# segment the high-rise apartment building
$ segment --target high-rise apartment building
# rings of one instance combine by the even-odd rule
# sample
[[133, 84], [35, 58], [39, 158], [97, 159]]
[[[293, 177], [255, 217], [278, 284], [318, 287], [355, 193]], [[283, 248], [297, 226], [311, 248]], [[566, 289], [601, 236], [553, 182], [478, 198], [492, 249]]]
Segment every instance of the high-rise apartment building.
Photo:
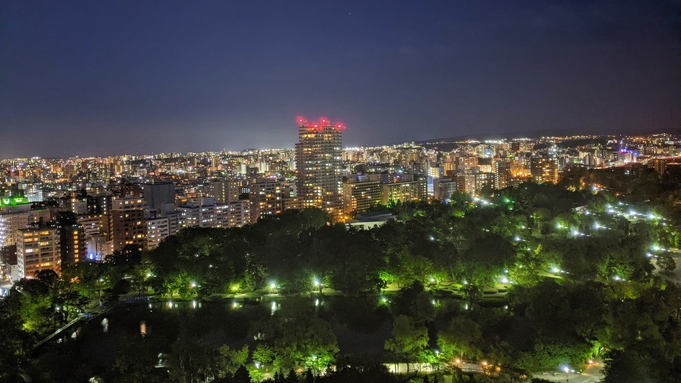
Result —
[[25, 228], [29, 226], [30, 218], [30, 211], [21, 211], [23, 212], [0, 213], [0, 248], [7, 246], [12, 246], [16, 244], [19, 235], [17, 230]]
[[112, 204], [111, 223], [111, 228], [113, 243], [113, 251], [121, 251], [126, 245], [135, 245], [141, 247], [145, 246], [144, 200], [140, 197], [125, 197], [114, 199]]
[[470, 194], [471, 195], [475, 195], [477, 190], [476, 187], [477, 186], [476, 181], [476, 176], [473, 172], [469, 171], [465, 171], [457, 173], [456, 178], [456, 185], [457, 191]]
[[339, 124], [333, 124], [323, 117], [319, 122], [308, 122], [299, 118], [299, 141], [296, 146], [297, 192], [303, 208], [312, 207], [321, 208], [332, 216], [338, 217], [342, 214], [343, 194], [342, 171], [342, 134], [343, 126]]
[[495, 189], [500, 190], [512, 185], [511, 184], [511, 164], [509, 160], [497, 160], [494, 164], [494, 176], [495, 174], [494, 187]]
[[187, 205], [179, 207], [177, 210], [179, 214], [179, 228], [185, 228], [193, 227], [210, 228], [216, 226], [216, 203], [215, 198], [203, 197], [194, 203], [188, 203]]
[[400, 202], [423, 201], [427, 200], [427, 184], [425, 179], [421, 178], [416, 180], [388, 183], [381, 184], [382, 190], [382, 203], [385, 204]]
[[238, 201], [241, 194], [242, 184], [242, 180], [234, 180], [226, 179], [222, 180], [214, 181], [209, 184], [209, 195], [215, 198], [218, 204], [224, 204], [233, 202]]
[[382, 201], [382, 189], [380, 179], [379, 177], [374, 177], [377, 179], [371, 179], [371, 177], [358, 177], [360, 178], [347, 180], [343, 185], [344, 212], [347, 214], [363, 212]]
[[174, 183], [161, 181], [152, 183], [143, 184], [143, 194], [146, 205], [153, 210], [159, 210], [163, 205], [175, 202], [175, 187]]
[[250, 215], [250, 204], [248, 200], [236, 200], [236, 201], [224, 204], [216, 205], [216, 227], [228, 228], [233, 227], [241, 227], [250, 223], [251, 216]]
[[[7, 246], [13, 246], [16, 244], [18, 237], [17, 229], [27, 228], [32, 224], [42, 223], [51, 221], [53, 217], [52, 211], [43, 207], [34, 209], [31, 204], [25, 203], [14, 205], [7, 205], [0, 202], [0, 248]], [[6, 199], [4, 196], [2, 199]]]
[[486, 172], [479, 172], [475, 174], [475, 185], [476, 195], [480, 194], [484, 189], [493, 190], [495, 185], [495, 174]]
[[169, 236], [169, 222], [168, 217], [160, 217], [149, 219], [145, 221], [146, 229], [146, 237], [145, 235], [146, 242], [145, 247], [148, 249], [154, 249], [159, 246], [162, 241]]
[[463, 156], [465, 157], [460, 157], [458, 158], [457, 167], [459, 169], [465, 170], [469, 170], [473, 168], [478, 166], [478, 157], [474, 156]]
[[59, 229], [55, 227], [32, 227], [17, 230], [17, 255], [18, 277], [22, 278], [35, 275], [39, 271], [50, 269], [58, 273], [61, 273], [61, 259], [60, 236]]
[[453, 179], [449, 178], [442, 178], [433, 180], [433, 197], [438, 200], [446, 202], [450, 200], [452, 195], [457, 189], [457, 184]]
[[558, 168], [558, 162], [557, 158], [553, 157], [532, 157], [530, 166], [531, 170], [531, 175], [535, 182], [540, 183], [550, 182], [551, 183], [557, 183], [559, 179]]
[[59, 214], [58, 226], [60, 230], [61, 259], [63, 264], [76, 263], [86, 260], [87, 256], [87, 243], [84, 226], [77, 222], [75, 214], [68, 212]]
[[248, 183], [249, 191], [250, 213], [250, 222], [255, 223], [259, 218], [270, 215], [278, 214], [284, 211], [284, 200], [287, 193], [286, 188], [283, 181], [276, 178], [255, 178]]

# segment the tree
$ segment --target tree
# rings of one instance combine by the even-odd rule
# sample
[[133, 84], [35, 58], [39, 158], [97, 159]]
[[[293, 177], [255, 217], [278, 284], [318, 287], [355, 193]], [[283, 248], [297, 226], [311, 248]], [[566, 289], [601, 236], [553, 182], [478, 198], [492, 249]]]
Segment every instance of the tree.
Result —
[[483, 286], [492, 284], [495, 278], [500, 275], [503, 269], [510, 264], [514, 257], [515, 252], [509, 241], [498, 235], [490, 234], [474, 240], [466, 251], [462, 253], [461, 260], [468, 281], [477, 285]]
[[401, 290], [396, 298], [396, 309], [398, 314], [403, 314], [408, 316], [417, 324], [424, 325], [432, 321], [436, 315], [436, 310], [432, 302], [432, 298], [429, 293], [425, 291], [423, 284], [419, 282], [415, 282], [410, 286]]
[[475, 359], [482, 355], [482, 334], [480, 325], [471, 320], [461, 316], [457, 316], [452, 319], [447, 330], [440, 332], [438, 336], [438, 344], [441, 353], [445, 358], [450, 359], [457, 357], [465, 357]]
[[230, 383], [251, 383], [251, 379], [249, 375], [248, 370], [242, 365], [236, 372], [232, 378]]
[[657, 264], [664, 272], [669, 273], [673, 273], [676, 268], [676, 264], [674, 260], [671, 256], [665, 255], [659, 255], [657, 258]]
[[405, 315], [400, 315], [393, 321], [392, 338], [388, 339], [385, 344], [385, 349], [400, 357], [408, 363], [415, 362], [418, 358], [419, 353], [423, 351], [427, 346], [429, 341], [427, 328], [422, 325], [417, 325], [412, 319]]
[[204, 380], [208, 378], [213, 378], [219, 375], [218, 366], [218, 362], [216, 359], [217, 352], [200, 339], [183, 335], [172, 344], [168, 371], [171, 380], [181, 383], [193, 383], [198, 380]]
[[289, 372], [285, 380], [286, 382], [287, 383], [298, 383], [298, 378], [295, 371], [293, 370], [289, 370]]
[[224, 345], [218, 348], [217, 362], [216, 369], [220, 377], [230, 376], [236, 373], [236, 372], [240, 367], [245, 366], [249, 356], [249, 350], [248, 345], [244, 345], [240, 350], [232, 350], [228, 345]]
[[657, 382], [653, 378], [650, 373], [653, 372], [649, 366], [657, 364], [647, 356], [634, 351], [620, 351], [614, 350], [609, 352], [605, 364], [604, 372], [605, 376], [604, 383], [650, 383]]
[[260, 335], [252, 358], [262, 363], [271, 363], [275, 371], [283, 372], [300, 368], [309, 368], [315, 371], [320, 371], [333, 363], [338, 352], [337, 340], [328, 322], [313, 315], [310, 306], [302, 306], [298, 305], [293, 299], [282, 311], [278, 312], [274, 315], [255, 324], [252, 333]]
[[116, 377], [116, 381], [127, 383], [148, 382], [152, 383], [156, 382], [160, 383], [166, 381], [166, 376], [165, 372], [155, 368], [157, 361], [157, 353], [154, 346], [159, 346], [154, 343], [143, 342], [138, 339], [124, 337], [121, 341], [120, 350], [111, 368], [112, 372]]

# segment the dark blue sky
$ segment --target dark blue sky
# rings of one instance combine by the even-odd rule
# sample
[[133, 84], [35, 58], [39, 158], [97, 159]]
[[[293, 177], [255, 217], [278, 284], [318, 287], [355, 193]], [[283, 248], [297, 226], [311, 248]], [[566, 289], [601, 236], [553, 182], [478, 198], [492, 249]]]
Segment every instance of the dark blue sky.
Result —
[[678, 0], [516, 1], [197, 1], [0, 1], [0, 158], [19, 156], [58, 156], [279, 147], [292, 146], [297, 139], [296, 116], [318, 119], [321, 115], [346, 124], [345, 145], [375, 144], [474, 134], [559, 130], [582, 132], [677, 131], [681, 124], [681, 45], [678, 26], [681, 4]]

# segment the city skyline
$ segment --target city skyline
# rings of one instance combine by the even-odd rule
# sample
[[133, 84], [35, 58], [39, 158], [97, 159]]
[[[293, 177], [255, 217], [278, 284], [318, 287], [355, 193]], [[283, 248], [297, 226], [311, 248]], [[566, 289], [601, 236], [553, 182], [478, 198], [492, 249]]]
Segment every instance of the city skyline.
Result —
[[488, 383], [540, 382], [615, 383], [672, 382], [681, 377], [681, 128], [681, 0], [433, 1], [320, 0], [314, 1], [26, 0], [2, 2], [0, 8], [0, 375], [0, 382], [408, 383], [451, 382]]
[[390, 144], [471, 134], [504, 135], [514, 132], [558, 131], [567, 133], [676, 132], [681, 120], [681, 82], [679, 78], [678, 1], [616, 3], [597, 1], [588, 3], [520, 4], [471, 3], [466, 5], [447, 3], [419, 6], [408, 3], [373, 4], [362, 2], [299, 4], [204, 4], [119, 2], [115, 4], [73, 3], [65, 4], [9, 3], [0, 17], [4, 27], [0, 58], [6, 65], [1, 75], [0, 158], [108, 155], [113, 153], [211, 151], [226, 149], [292, 147], [295, 142], [291, 120], [297, 115], [317, 116], [321, 112], [352, 127], [344, 134], [347, 146]]

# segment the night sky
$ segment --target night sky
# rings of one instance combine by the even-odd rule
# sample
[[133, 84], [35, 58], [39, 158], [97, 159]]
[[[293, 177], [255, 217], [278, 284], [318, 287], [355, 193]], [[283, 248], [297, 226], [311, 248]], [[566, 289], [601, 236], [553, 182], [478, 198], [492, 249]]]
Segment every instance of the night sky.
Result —
[[344, 145], [385, 144], [444, 137], [538, 131], [589, 132], [677, 131], [681, 125], [681, 80], [680, 1], [651, 0], [555, 1], [253, 1], [26, 1], [0, 0], [0, 158], [23, 156], [60, 156], [292, 147], [297, 139], [296, 117], [315, 119], [323, 116], [345, 124]]

